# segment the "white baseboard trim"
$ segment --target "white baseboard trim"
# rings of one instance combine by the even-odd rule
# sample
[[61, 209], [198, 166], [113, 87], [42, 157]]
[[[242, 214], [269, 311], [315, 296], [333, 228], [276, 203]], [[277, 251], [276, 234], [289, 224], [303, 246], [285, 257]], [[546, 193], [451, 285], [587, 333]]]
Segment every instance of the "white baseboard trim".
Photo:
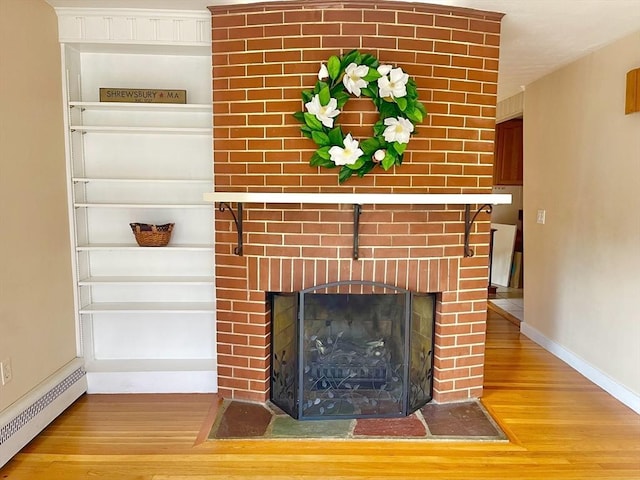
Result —
[[136, 372], [131, 371], [127, 372], [87, 372], [88, 393], [112, 394], [120, 393], [217, 393], [217, 375], [215, 371], [152, 371]]
[[0, 413], [0, 468], [4, 465], [28, 443], [87, 390], [87, 382], [82, 358], [77, 358], [60, 369], [21, 398]]
[[640, 396], [612, 379], [604, 373], [561, 345], [549, 339], [539, 331], [525, 322], [521, 323], [521, 333], [563, 361], [618, 400], [636, 412], [640, 414]]

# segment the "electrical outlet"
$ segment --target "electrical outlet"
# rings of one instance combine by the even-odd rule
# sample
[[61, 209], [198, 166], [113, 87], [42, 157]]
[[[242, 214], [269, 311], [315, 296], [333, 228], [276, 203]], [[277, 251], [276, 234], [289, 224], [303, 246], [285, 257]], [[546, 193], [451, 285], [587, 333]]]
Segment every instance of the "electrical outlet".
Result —
[[11, 359], [6, 357], [0, 364], [0, 378], [3, 386], [11, 381], [13, 377], [11, 363]]
[[545, 224], [546, 218], [546, 210], [538, 210], [537, 213], [537, 223], [540, 224]]

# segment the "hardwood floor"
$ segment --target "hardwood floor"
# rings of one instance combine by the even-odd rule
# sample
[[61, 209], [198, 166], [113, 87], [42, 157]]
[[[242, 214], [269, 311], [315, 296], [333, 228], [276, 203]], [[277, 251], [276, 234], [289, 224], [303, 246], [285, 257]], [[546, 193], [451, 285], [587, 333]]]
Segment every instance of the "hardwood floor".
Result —
[[300, 441], [292, 440], [195, 442], [216, 399], [215, 395], [85, 395], [0, 471], [0, 479], [21, 480], [129, 479], [152, 480], [323, 479], [435, 479], [458, 480], [486, 479], [607, 480], [640, 479], [640, 417], [547, 352], [519, 334], [517, 327], [494, 312], [489, 312], [489, 325], [484, 403], [511, 439], [502, 443], [339, 441]]

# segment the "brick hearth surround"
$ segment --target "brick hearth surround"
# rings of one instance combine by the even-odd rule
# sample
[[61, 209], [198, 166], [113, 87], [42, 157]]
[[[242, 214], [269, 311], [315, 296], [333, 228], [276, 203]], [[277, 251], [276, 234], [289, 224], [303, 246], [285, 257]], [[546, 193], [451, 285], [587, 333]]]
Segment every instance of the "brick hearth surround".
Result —
[[[216, 191], [359, 193], [491, 193], [498, 62], [501, 14], [465, 9], [401, 2], [348, 2], [293, 1], [211, 7], [212, 24], [214, 136], [214, 175]], [[244, 204], [244, 256], [233, 254], [237, 233], [229, 211], [216, 212], [215, 240], [219, 392], [225, 397], [265, 402], [269, 395], [270, 314], [267, 291], [289, 292], [337, 280], [374, 280], [416, 291], [437, 293], [434, 369], [434, 401], [447, 402], [482, 396], [488, 273], [489, 215], [481, 214], [470, 239], [476, 256], [463, 258], [463, 206], [406, 206], [364, 205], [360, 221], [360, 260], [352, 260], [353, 205]], [[353, 178], [338, 186], [337, 170], [311, 168], [308, 163], [316, 144], [303, 137], [293, 113], [303, 108], [300, 91], [314, 87], [321, 62], [354, 49], [373, 54], [383, 63], [401, 66], [417, 83], [420, 98], [430, 114], [410, 142], [401, 167], [385, 172], [378, 168], [362, 178]], [[369, 137], [378, 115], [369, 99], [350, 99], [338, 121], [359, 140]]]

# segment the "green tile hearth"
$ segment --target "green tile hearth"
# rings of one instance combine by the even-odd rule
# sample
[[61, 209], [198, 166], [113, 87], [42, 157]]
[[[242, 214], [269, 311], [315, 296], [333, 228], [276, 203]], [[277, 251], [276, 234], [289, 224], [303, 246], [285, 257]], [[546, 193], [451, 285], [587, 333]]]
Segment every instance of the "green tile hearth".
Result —
[[274, 417], [271, 430], [270, 437], [279, 438], [349, 438], [352, 428], [353, 420], [344, 420], [340, 419], [330, 420], [299, 421], [287, 415], [280, 415]]

